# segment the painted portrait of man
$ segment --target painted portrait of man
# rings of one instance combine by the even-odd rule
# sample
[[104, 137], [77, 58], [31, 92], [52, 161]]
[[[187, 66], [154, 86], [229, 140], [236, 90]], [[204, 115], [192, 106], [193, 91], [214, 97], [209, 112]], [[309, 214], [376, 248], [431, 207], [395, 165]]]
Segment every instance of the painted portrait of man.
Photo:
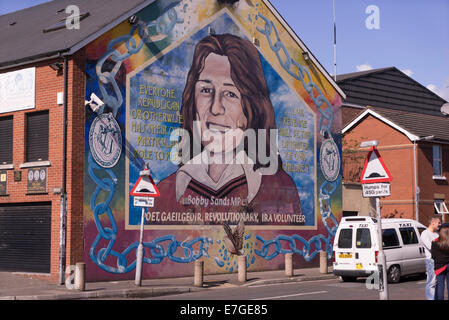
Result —
[[[277, 149], [275, 113], [273, 108], [258, 51], [251, 42], [240, 37], [228, 34], [206, 36], [195, 47], [192, 64], [188, 73], [182, 97], [181, 113], [183, 118], [182, 128], [190, 140], [187, 144], [187, 160], [182, 163], [177, 171], [161, 181], [157, 186], [165, 201], [157, 201], [155, 210], [161, 212], [188, 212], [198, 214], [185, 223], [222, 224], [212, 212], [225, 212], [229, 215], [223, 219], [233, 220], [229, 212], [259, 213], [253, 221], [246, 221], [246, 224], [270, 224], [269, 215], [277, 213], [294, 215], [298, 218], [288, 221], [284, 219], [275, 224], [304, 224], [298, 217], [303, 216], [297, 188], [293, 180], [282, 168], [282, 162]], [[199, 141], [200, 145], [195, 148], [194, 145]]]

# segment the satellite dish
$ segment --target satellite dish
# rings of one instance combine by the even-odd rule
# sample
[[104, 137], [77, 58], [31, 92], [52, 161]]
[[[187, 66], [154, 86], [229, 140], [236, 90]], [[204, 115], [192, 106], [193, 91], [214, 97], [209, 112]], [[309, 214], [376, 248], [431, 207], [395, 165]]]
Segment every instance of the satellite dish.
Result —
[[449, 114], [449, 103], [444, 103], [446, 104], [443, 104], [440, 110], [443, 115], [448, 116]]

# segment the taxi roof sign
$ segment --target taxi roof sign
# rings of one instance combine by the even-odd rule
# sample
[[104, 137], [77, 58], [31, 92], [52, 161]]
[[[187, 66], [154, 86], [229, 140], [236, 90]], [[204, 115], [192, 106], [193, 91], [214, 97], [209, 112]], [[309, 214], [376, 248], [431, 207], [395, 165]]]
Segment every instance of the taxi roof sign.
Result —
[[374, 145], [370, 150], [366, 159], [364, 167], [362, 171], [361, 178], [361, 184], [374, 183], [389, 182], [393, 180], [393, 178], [390, 172], [386, 166], [379, 153], [376, 147]]
[[159, 191], [156, 186], [150, 174], [150, 170], [146, 169], [140, 172], [140, 176], [139, 178], [132, 189], [130, 193], [130, 196], [144, 197], [159, 197], [160, 195]]

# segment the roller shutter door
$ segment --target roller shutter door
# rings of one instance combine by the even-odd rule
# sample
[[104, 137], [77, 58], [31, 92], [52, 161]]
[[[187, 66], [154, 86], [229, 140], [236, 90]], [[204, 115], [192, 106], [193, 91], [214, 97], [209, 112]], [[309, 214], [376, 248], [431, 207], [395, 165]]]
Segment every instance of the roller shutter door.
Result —
[[0, 271], [30, 272], [45, 273], [50, 273], [51, 221], [51, 203], [43, 203], [45, 204], [15, 205], [0, 206]]

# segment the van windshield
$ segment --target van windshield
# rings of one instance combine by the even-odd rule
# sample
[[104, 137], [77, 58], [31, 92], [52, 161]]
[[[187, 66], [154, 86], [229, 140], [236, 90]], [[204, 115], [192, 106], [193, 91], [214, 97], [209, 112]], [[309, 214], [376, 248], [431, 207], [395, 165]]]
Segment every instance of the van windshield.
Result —
[[341, 229], [338, 241], [338, 247], [341, 248], [352, 248], [352, 229]]
[[356, 248], [371, 248], [371, 240], [370, 229], [366, 228], [358, 228], [356, 232]]

